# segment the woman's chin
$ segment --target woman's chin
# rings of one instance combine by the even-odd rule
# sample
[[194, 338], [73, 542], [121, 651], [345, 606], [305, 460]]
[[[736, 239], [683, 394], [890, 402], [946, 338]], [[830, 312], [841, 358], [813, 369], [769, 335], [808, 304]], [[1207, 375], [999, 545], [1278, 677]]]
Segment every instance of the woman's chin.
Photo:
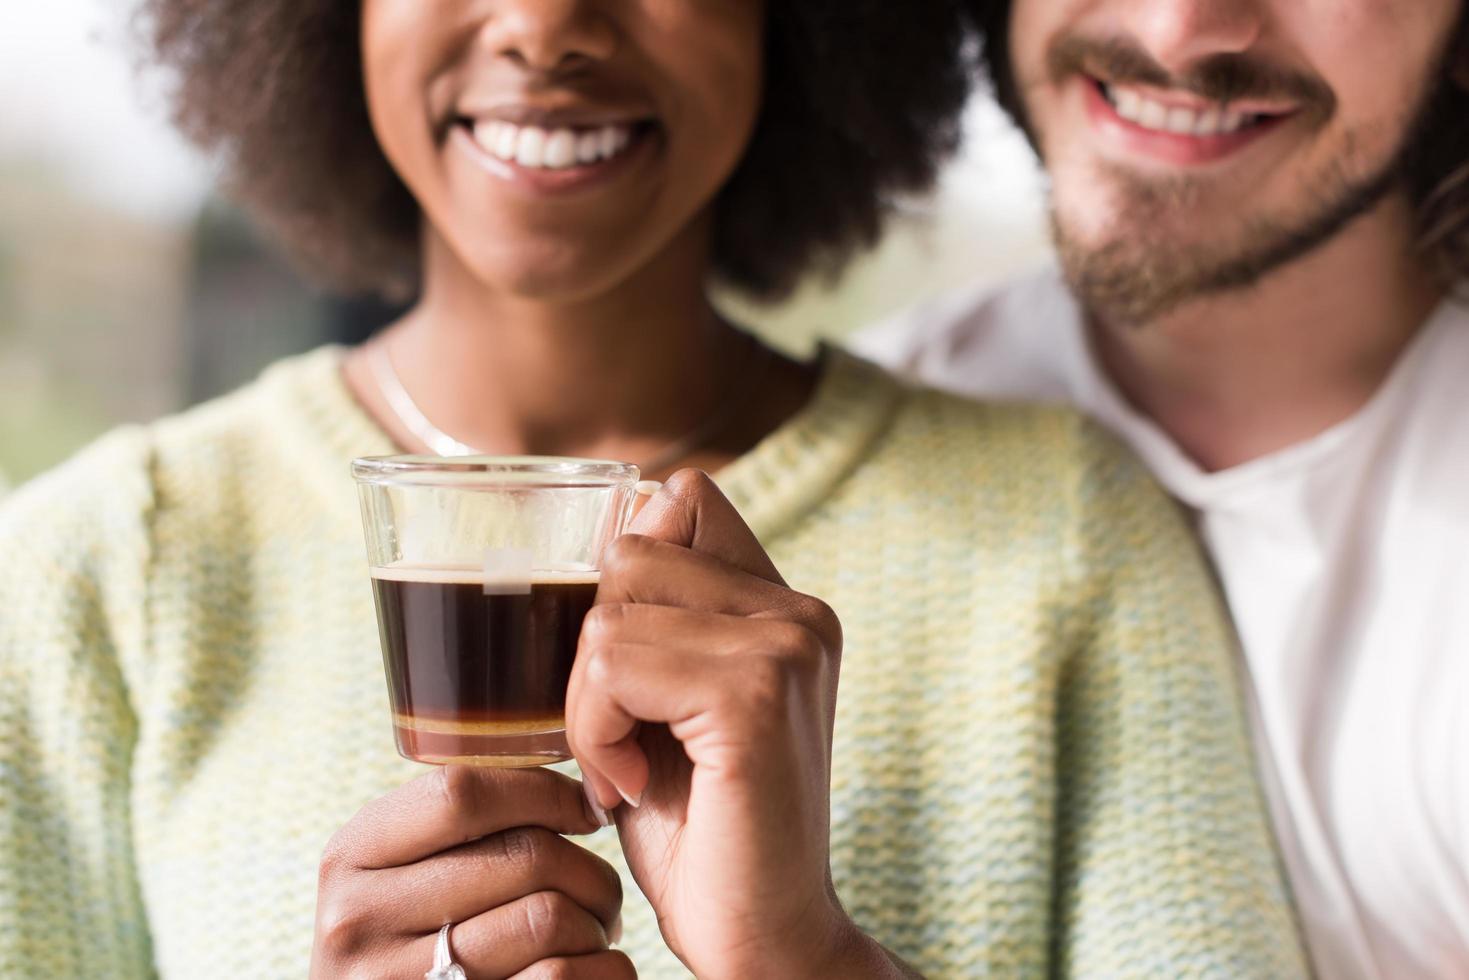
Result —
[[548, 305], [572, 304], [589, 300], [608, 291], [617, 277], [578, 271], [541, 267], [517, 269], [512, 271], [501, 270], [476, 277], [488, 292], [497, 296]]
[[[508, 247], [498, 243], [492, 255], [479, 256], [465, 255], [452, 278], [467, 278], [486, 294], [532, 302], [561, 304], [588, 300], [612, 291], [618, 282], [631, 276], [624, 256], [600, 258], [577, 253], [565, 248], [549, 247], [543, 242], [529, 242]], [[431, 260], [426, 271], [431, 279], [435, 276]]]

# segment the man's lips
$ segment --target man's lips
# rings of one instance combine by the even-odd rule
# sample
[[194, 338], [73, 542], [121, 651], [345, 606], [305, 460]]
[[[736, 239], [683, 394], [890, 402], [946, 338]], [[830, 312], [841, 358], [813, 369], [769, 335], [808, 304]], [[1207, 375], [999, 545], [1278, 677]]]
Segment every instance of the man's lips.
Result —
[[1128, 153], [1175, 165], [1197, 165], [1219, 161], [1259, 139], [1296, 113], [1295, 107], [1272, 103], [1242, 101], [1226, 103], [1212, 102], [1188, 93], [1121, 84], [1109, 84], [1088, 76], [1084, 81], [1087, 112], [1094, 124]]
[[1301, 102], [1287, 98], [1249, 97], [1232, 96], [1226, 99], [1209, 97], [1181, 87], [1163, 86], [1134, 81], [1117, 80], [1104, 73], [1086, 76], [1095, 83], [1113, 92], [1126, 91], [1131, 92], [1142, 98], [1158, 102], [1167, 106], [1183, 106], [1202, 110], [1211, 107], [1226, 106], [1244, 115], [1283, 115], [1292, 113], [1301, 107]]

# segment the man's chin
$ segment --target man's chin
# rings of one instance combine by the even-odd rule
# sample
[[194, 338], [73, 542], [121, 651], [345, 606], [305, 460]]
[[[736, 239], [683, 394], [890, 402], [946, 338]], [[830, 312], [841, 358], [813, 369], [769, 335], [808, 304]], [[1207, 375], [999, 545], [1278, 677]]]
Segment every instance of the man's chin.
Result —
[[1058, 236], [1057, 249], [1064, 275], [1081, 305], [1089, 314], [1106, 322], [1141, 326], [1155, 321], [1175, 310], [1200, 292], [1199, 285], [1173, 263], [1158, 261], [1152, 257], [1137, 255], [1134, 245], [1115, 242], [1100, 246], [1079, 247]]
[[1200, 226], [1219, 228], [1218, 223], [1202, 221], [1189, 228], [1171, 229], [1179, 211], [1156, 213], [1145, 205], [1130, 209], [1120, 208], [1101, 218], [1093, 213], [1082, 220], [1052, 212], [1052, 233], [1061, 267], [1071, 288], [1088, 313], [1109, 322], [1139, 325], [1152, 322], [1170, 313], [1207, 288], [1212, 268], [1224, 265], [1219, 235], [1210, 243], [1195, 242]]
[[[1179, 202], [1161, 208], [1156, 201], [1137, 199], [1131, 207], [1112, 210], [1117, 219], [1102, 236], [1073, 230], [1071, 222], [1052, 212], [1053, 235], [1065, 274], [1083, 306], [1094, 316], [1120, 324], [1139, 325], [1156, 321], [1192, 301], [1226, 295], [1259, 285], [1269, 274], [1316, 251], [1335, 238], [1356, 219], [1370, 212], [1400, 185], [1394, 168], [1385, 168], [1369, 180], [1353, 183], [1339, 180], [1323, 184], [1335, 191], [1321, 196], [1316, 211], [1283, 218], [1276, 215], [1230, 216], [1226, 230], [1224, 220], [1210, 220], [1217, 210], [1200, 205], [1191, 208]], [[1187, 218], [1187, 228], [1171, 228], [1180, 218]], [[1201, 240], [1201, 229], [1210, 236]]]
[[[1093, 161], [1067, 160], [1052, 171], [1052, 227], [1059, 256], [1072, 287], [1091, 315], [1124, 324], [1145, 324], [1166, 316], [1193, 301], [1224, 296], [1256, 286], [1276, 270], [1315, 252], [1402, 187], [1403, 162], [1410, 158], [1417, 126], [1406, 127], [1401, 145], [1373, 166], [1364, 166], [1361, 157], [1344, 151], [1316, 171], [1293, 178], [1293, 188], [1273, 178], [1270, 187], [1240, 188], [1238, 180], [1215, 176], [1143, 174], [1131, 169]], [[1345, 148], [1361, 142], [1343, 138]]]

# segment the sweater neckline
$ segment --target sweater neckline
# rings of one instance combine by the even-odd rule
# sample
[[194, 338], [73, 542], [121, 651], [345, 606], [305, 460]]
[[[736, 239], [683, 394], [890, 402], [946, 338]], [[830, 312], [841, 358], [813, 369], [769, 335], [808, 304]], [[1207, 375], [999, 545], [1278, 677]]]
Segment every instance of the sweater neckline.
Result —
[[[820, 376], [808, 403], [748, 452], [712, 476], [763, 543], [778, 537], [828, 497], [865, 456], [875, 440], [885, 431], [901, 401], [903, 386], [881, 369], [841, 349], [825, 346], [819, 352]], [[320, 474], [328, 486], [350, 480], [348, 465], [357, 456], [394, 454], [402, 451], [356, 399], [342, 377], [341, 364], [347, 348], [331, 344], [278, 364], [267, 372], [264, 383], [286, 385], [321, 451], [313, 453], [327, 471]]]

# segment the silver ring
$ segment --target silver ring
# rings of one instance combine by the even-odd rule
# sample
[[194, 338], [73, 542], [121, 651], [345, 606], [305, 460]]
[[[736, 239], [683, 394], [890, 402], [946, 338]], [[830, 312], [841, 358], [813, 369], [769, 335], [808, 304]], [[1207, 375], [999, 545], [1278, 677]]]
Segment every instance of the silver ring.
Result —
[[466, 974], [463, 968], [453, 960], [450, 947], [450, 931], [453, 924], [445, 924], [438, 933], [433, 966], [424, 976], [426, 980], [467, 980]]

